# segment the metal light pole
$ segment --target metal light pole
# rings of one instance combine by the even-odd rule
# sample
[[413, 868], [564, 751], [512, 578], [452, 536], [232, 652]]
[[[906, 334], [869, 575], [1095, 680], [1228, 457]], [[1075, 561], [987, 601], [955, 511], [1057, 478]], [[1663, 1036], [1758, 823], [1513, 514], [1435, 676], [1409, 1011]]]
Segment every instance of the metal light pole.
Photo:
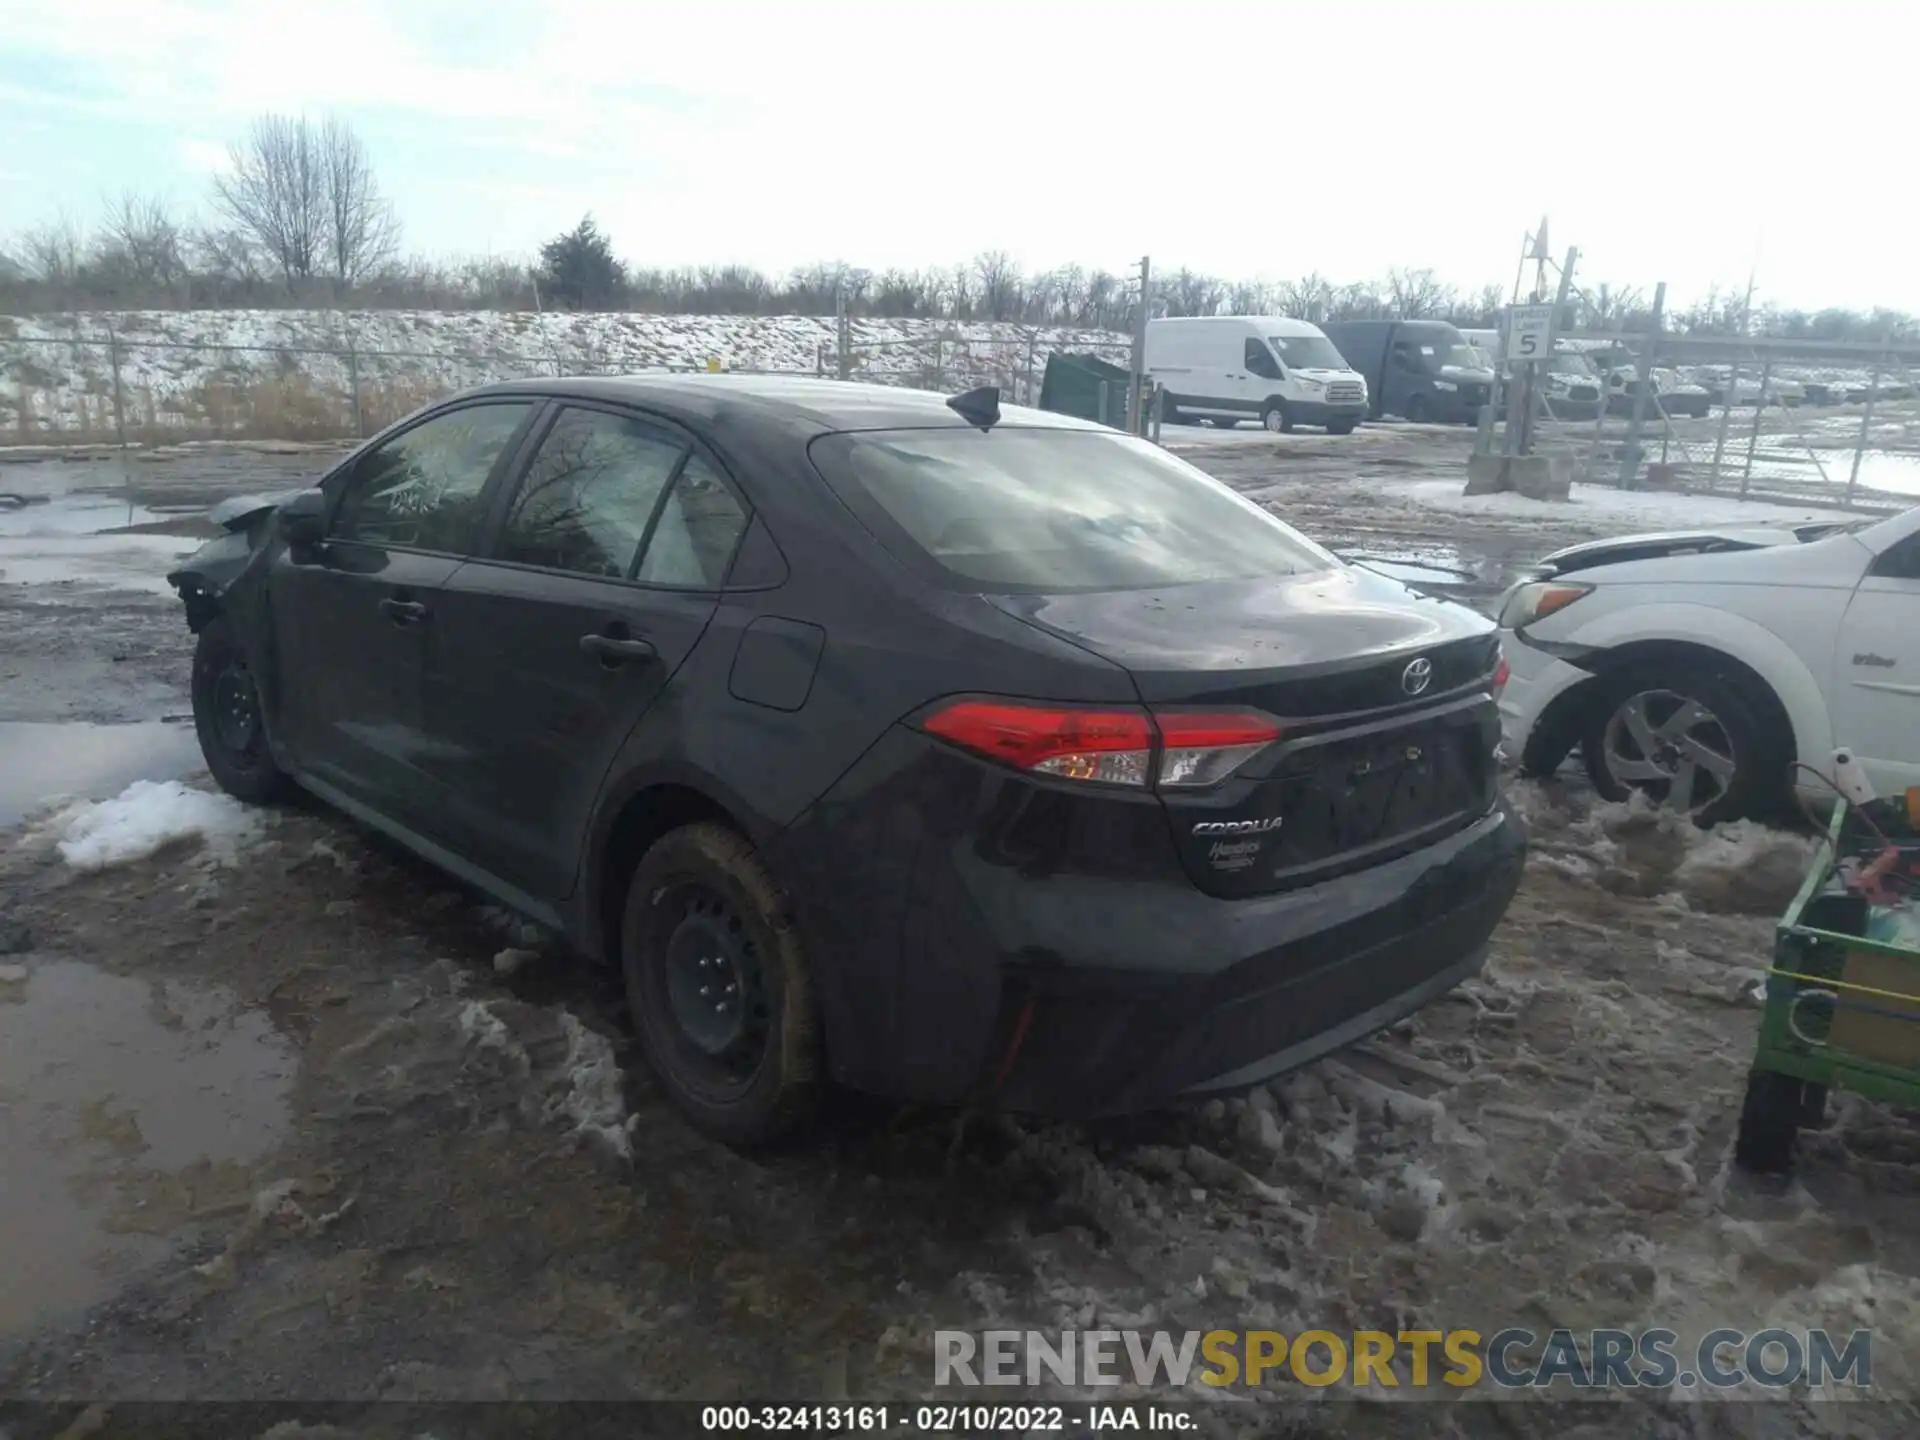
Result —
[[1622, 452], [1618, 483], [1621, 489], [1635, 488], [1638, 476], [1640, 442], [1644, 427], [1646, 403], [1656, 351], [1663, 322], [1666, 285], [1664, 281], [1657, 284], [1654, 300], [1651, 330], [1636, 361], [1636, 381], [1627, 440]]
[[1143, 257], [1140, 262], [1139, 294], [1131, 352], [1128, 398], [1128, 433], [1139, 434], [1143, 429], [1141, 398], [1144, 392], [1144, 353], [1151, 298], [1150, 257]]

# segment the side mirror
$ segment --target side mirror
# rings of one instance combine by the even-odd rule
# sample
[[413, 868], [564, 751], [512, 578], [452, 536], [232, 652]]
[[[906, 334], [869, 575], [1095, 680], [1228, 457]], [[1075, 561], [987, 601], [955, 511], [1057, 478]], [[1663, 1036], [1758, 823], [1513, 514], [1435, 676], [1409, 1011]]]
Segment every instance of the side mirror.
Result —
[[308, 489], [294, 496], [278, 508], [275, 514], [277, 533], [290, 549], [310, 548], [319, 544], [324, 539], [326, 498], [323, 492], [317, 489]]

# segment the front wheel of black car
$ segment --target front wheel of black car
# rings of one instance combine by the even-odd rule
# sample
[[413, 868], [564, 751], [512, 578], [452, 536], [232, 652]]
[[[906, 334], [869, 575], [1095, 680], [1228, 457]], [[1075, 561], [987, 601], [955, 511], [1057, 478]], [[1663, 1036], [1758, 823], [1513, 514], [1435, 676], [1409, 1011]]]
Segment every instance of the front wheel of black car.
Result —
[[636, 868], [625, 901], [621, 951], [626, 990], [642, 1046], [664, 1088], [697, 1128], [727, 1143], [748, 1146], [770, 1142], [801, 1127], [815, 1108], [823, 1082], [819, 1030], [811, 978], [800, 940], [772, 879], [754, 849], [741, 835], [717, 823], [698, 823], [670, 832], [649, 849]]
[[286, 799], [293, 789], [291, 779], [275, 764], [267, 744], [254, 674], [225, 617], [214, 617], [199, 631], [193, 660], [191, 690], [195, 729], [207, 767], [223, 790], [246, 803], [269, 804]]

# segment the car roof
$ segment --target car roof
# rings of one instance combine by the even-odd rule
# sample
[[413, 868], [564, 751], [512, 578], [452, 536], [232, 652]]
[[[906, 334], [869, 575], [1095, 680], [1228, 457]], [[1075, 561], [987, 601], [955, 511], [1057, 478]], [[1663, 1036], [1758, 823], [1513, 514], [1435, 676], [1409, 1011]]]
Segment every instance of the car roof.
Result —
[[1319, 327], [1311, 322], [1291, 317], [1268, 315], [1209, 315], [1202, 316], [1161, 317], [1151, 321], [1150, 326], [1166, 327], [1171, 326], [1235, 326], [1255, 329], [1265, 333], [1298, 336], [1321, 335]]
[[[463, 393], [462, 397], [527, 394], [638, 405], [683, 421], [732, 422], [756, 420], [808, 435], [837, 431], [906, 428], [964, 428], [969, 425], [947, 404], [948, 394], [900, 387], [799, 376], [658, 373], [620, 376], [559, 377], [497, 383]], [[1002, 403], [998, 425], [1108, 432], [1108, 428], [1062, 414]]]

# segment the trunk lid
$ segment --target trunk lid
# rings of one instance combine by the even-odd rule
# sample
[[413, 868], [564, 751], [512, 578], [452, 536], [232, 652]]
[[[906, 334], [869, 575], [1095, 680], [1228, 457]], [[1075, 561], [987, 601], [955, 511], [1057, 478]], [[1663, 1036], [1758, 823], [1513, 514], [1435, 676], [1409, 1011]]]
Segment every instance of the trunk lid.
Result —
[[1195, 885], [1221, 898], [1268, 893], [1371, 865], [1442, 837], [1483, 813], [1493, 801], [1498, 720], [1489, 690], [1499, 648], [1493, 624], [1462, 606], [1414, 594], [1398, 582], [1362, 569], [1343, 567], [1291, 576], [1135, 591], [991, 597], [1006, 612], [1125, 667], [1150, 710], [1255, 709], [1280, 722], [1282, 737], [1215, 787], [1160, 790], [1177, 849]]

